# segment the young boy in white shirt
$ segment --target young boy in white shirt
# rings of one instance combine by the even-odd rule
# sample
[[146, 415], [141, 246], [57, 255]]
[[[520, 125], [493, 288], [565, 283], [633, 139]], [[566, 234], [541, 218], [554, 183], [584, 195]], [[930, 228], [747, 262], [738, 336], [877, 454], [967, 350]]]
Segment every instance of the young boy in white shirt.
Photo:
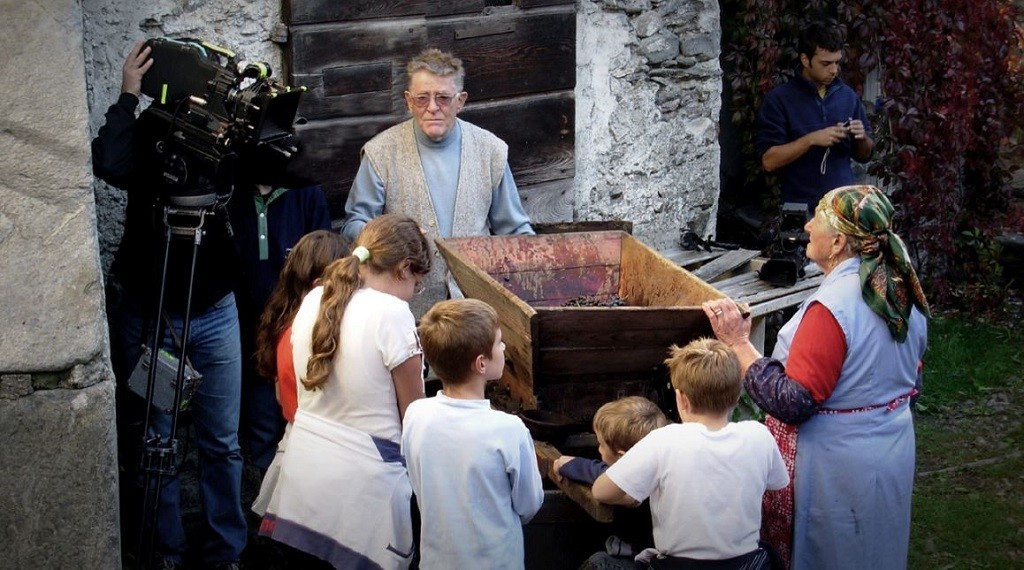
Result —
[[403, 423], [402, 448], [421, 515], [421, 570], [465, 568], [524, 569], [523, 527], [540, 508], [544, 497], [533, 441], [520, 418], [491, 408], [485, 396], [485, 383], [500, 378], [504, 368], [504, 346], [496, 312], [484, 302], [470, 298], [438, 302], [422, 317], [418, 330], [425, 358], [440, 378], [443, 389], [435, 397], [418, 400], [408, 406]]
[[654, 402], [641, 396], [628, 396], [604, 404], [596, 412], [593, 419], [593, 428], [598, 444], [599, 460], [563, 455], [555, 460], [553, 466], [554, 475], [559, 478], [563, 477], [590, 485], [613, 464], [647, 434], [670, 423], [667, 418]]
[[730, 423], [729, 416], [738, 401], [742, 382], [738, 360], [728, 345], [713, 339], [697, 339], [683, 348], [672, 345], [667, 361], [682, 423], [656, 429], [640, 441], [594, 482], [593, 493], [597, 500], [612, 504], [631, 505], [650, 497], [656, 552], [642, 553], [637, 559], [664, 568], [692, 561], [722, 561], [724, 567], [768, 568], [767, 553], [758, 547], [762, 498], [765, 491], [783, 488], [788, 482], [788, 475], [775, 441], [764, 425], [754, 421]]

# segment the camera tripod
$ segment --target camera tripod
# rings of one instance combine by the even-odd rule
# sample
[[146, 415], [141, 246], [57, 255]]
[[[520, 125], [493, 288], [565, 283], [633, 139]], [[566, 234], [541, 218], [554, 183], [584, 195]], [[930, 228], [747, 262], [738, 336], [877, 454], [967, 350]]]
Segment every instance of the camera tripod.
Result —
[[[156, 316], [149, 354], [149, 365], [145, 399], [145, 416], [142, 435], [142, 455], [140, 468], [143, 476], [143, 500], [141, 528], [137, 553], [137, 568], [144, 569], [152, 566], [161, 495], [165, 477], [173, 477], [177, 472], [178, 440], [176, 436], [185, 378], [186, 356], [190, 330], [192, 297], [198, 254], [207, 217], [213, 215], [212, 211], [204, 207], [187, 207], [163, 206], [163, 222], [166, 232]], [[176, 339], [179, 351], [174, 386], [173, 404], [170, 409], [171, 423], [166, 437], [151, 431], [154, 408], [154, 389], [156, 382], [159, 351], [163, 345], [163, 331], [166, 325], [174, 337], [173, 323], [163, 318], [171, 244], [175, 238], [181, 240], [190, 238], [193, 245], [180, 339]]]

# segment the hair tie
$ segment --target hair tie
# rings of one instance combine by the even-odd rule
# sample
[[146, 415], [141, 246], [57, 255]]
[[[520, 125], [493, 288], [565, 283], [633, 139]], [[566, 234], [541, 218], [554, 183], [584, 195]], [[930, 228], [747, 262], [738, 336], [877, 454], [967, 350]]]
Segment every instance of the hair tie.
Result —
[[360, 263], [364, 263], [371, 258], [370, 251], [366, 247], [362, 246], [358, 246], [352, 251], [352, 255], [358, 258]]

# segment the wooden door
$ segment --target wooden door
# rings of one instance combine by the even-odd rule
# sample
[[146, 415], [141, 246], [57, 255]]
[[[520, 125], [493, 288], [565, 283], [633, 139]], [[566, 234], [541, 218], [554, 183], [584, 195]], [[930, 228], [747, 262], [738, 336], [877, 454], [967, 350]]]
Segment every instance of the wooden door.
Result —
[[427, 47], [437, 47], [462, 59], [466, 70], [465, 89], [470, 97], [460, 117], [495, 133], [509, 145], [509, 161], [526, 208], [534, 223], [572, 220], [572, 182], [574, 166], [575, 0], [284, 0], [283, 12], [290, 34], [284, 58], [290, 72], [290, 84], [309, 88], [298, 113], [308, 121], [296, 128], [304, 149], [293, 168], [322, 183], [335, 221], [344, 218], [344, 204], [359, 163], [359, 148], [375, 134], [409, 117], [403, 96], [407, 81], [405, 65], [409, 58]]

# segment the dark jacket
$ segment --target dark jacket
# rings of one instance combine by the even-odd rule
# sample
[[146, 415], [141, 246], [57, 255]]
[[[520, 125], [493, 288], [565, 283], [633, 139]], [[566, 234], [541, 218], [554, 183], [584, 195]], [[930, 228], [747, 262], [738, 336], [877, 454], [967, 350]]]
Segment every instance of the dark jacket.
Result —
[[[837, 77], [828, 87], [824, 98], [819, 97], [816, 85], [799, 74], [794, 78], [769, 92], [759, 111], [755, 147], [759, 158], [771, 147], [789, 143], [811, 132], [852, 119], [860, 119], [864, 124], [867, 135], [871, 137], [870, 126], [859, 96]], [[796, 202], [815, 206], [822, 196], [832, 188], [855, 183], [850, 161], [852, 156], [853, 140], [849, 138], [829, 148], [828, 156], [824, 147], [813, 147], [800, 158], [780, 169], [783, 202]], [[824, 174], [822, 163], [824, 158]]]

